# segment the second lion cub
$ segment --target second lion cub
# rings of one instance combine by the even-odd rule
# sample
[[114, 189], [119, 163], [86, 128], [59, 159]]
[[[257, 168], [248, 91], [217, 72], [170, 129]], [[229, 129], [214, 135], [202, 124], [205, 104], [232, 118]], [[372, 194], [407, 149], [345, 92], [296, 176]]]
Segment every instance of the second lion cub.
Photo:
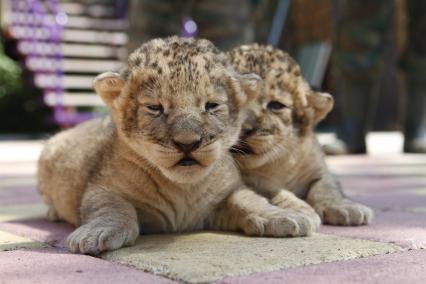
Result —
[[[306, 209], [307, 204], [292, 194], [303, 199], [314, 208], [324, 223], [335, 225], [361, 225], [370, 223], [374, 212], [369, 208], [345, 198], [337, 182], [329, 172], [325, 163], [322, 152], [313, 132], [314, 126], [327, 115], [333, 106], [333, 99], [329, 94], [312, 91], [302, 76], [300, 68], [296, 62], [287, 54], [280, 50], [255, 44], [238, 47], [228, 53], [236, 70], [242, 73], [253, 72], [261, 76], [264, 81], [259, 89], [259, 96], [256, 102], [252, 103], [250, 110], [249, 119], [245, 122], [239, 144], [234, 147], [234, 157], [240, 166], [245, 183], [270, 199], [273, 204], [288, 209], [304, 210], [311, 217], [313, 213]], [[316, 216], [311, 218], [315, 221]]]

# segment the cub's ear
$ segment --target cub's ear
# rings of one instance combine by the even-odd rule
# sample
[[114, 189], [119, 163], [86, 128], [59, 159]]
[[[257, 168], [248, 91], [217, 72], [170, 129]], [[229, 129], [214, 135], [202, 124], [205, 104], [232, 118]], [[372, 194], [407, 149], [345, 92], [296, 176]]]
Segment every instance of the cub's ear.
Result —
[[109, 106], [119, 95], [123, 87], [125, 82], [123, 78], [118, 73], [110, 72], [106, 72], [99, 75], [94, 79], [93, 84], [95, 90], [97, 94], [101, 96], [102, 100]]
[[258, 94], [259, 86], [260, 80], [261, 82], [261, 77], [254, 73], [248, 73], [246, 74], [237, 74], [236, 77], [240, 84], [242, 92], [243, 93], [238, 96], [238, 102], [239, 106], [242, 106], [252, 101], [257, 98]]
[[332, 109], [334, 104], [334, 100], [332, 96], [330, 94], [326, 93], [311, 91], [307, 97], [308, 105], [309, 107], [313, 108], [314, 112], [314, 122], [315, 124], [321, 121]]
[[243, 90], [246, 93], [247, 97], [247, 101], [251, 101], [257, 98], [258, 94], [259, 82], [262, 80], [260, 76], [254, 73], [246, 73], [248, 74], [239, 75], [239, 79]]

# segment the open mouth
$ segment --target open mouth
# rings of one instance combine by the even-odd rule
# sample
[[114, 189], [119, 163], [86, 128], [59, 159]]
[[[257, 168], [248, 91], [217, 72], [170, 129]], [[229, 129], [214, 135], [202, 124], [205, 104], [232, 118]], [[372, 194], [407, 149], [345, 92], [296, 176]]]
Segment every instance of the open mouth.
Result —
[[182, 159], [178, 161], [177, 165], [182, 166], [189, 166], [198, 165], [199, 163], [194, 159], [190, 157], [186, 157], [182, 158]]
[[239, 145], [239, 144], [231, 147], [230, 152], [234, 154], [243, 155], [247, 155], [254, 154], [253, 150], [248, 146], [244, 145]]

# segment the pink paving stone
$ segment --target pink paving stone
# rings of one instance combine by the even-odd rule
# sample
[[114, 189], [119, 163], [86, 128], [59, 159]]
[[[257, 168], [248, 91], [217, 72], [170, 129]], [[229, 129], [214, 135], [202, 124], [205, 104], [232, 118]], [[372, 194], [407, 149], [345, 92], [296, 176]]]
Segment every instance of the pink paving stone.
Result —
[[392, 190], [384, 187], [391, 184], [383, 185], [382, 180], [376, 183], [376, 189], [372, 188], [371, 192], [365, 191], [351, 198], [354, 200], [363, 203], [373, 208], [376, 214], [372, 224], [368, 226], [352, 227], [324, 226], [320, 227], [320, 232], [328, 234], [350, 237], [368, 239], [378, 241], [392, 242], [407, 248], [426, 248], [426, 214], [408, 212], [407, 209], [414, 207], [426, 207], [426, 195], [419, 195], [409, 191], [413, 188], [407, 187], [407, 183], [398, 185], [398, 179], [394, 178], [395, 183]]
[[16, 187], [10, 187], [1, 189], [0, 196], [0, 206], [6, 206], [19, 205], [28, 204], [41, 203], [42, 199], [40, 195], [37, 191], [35, 186], [27, 187], [20, 187], [14, 186]]
[[323, 283], [325, 284], [358, 283], [367, 284], [371, 283], [402, 284], [400, 283], [421, 284], [426, 283], [426, 250], [418, 250], [416, 251], [409, 251], [402, 253], [397, 253], [388, 255], [374, 256], [366, 258], [315, 265], [267, 273], [260, 273], [242, 277], [230, 278], [217, 282], [223, 284], [239, 283], [244, 284], [258, 283], [267, 284], [280, 284], [284, 283], [301, 284], [314, 283], [319, 284]]
[[378, 166], [385, 165], [393, 165], [397, 164], [406, 165], [422, 165], [426, 164], [426, 157], [422, 154], [399, 154], [393, 153], [395, 154], [369, 155], [352, 155], [332, 156], [328, 156], [326, 159], [329, 164], [333, 167], [348, 166], [357, 166], [374, 165]]
[[176, 283], [167, 279], [142, 272], [122, 265], [116, 264], [92, 257], [83, 255], [70, 254], [60, 250], [48, 248], [49, 249], [25, 250], [20, 250], [4, 252], [0, 252], [0, 283], [14, 284], [29, 283], [71, 283], [86, 284], [100, 283], [104, 284], [111, 283]]
[[[352, 199], [365, 204], [372, 207], [376, 210], [385, 211], [404, 211], [410, 207], [415, 207], [426, 206], [426, 195], [406, 194], [374, 194], [376, 195], [364, 196], [358, 196]], [[426, 218], [425, 214], [422, 218]]]
[[337, 177], [341, 183], [344, 191], [352, 193], [353, 195], [368, 194], [384, 193], [393, 192], [397, 192], [406, 189], [426, 188], [426, 173], [424, 178], [402, 177], [401, 176], [387, 177], [371, 177], [367, 179], [362, 178], [358, 177]]
[[41, 242], [47, 243], [53, 246], [58, 247], [65, 247], [64, 240], [74, 229], [72, 225], [62, 222], [50, 222], [44, 219], [32, 219], [30, 220], [26, 220], [12, 221], [0, 223], [0, 230], [24, 237]]
[[359, 238], [394, 243], [406, 248], [413, 249], [426, 248], [426, 214], [419, 214], [407, 212], [397, 212], [390, 211], [386, 212], [380, 212], [376, 214], [373, 224], [366, 226], [350, 227], [328, 226], [321, 226], [319, 233], [336, 235], [346, 237]]

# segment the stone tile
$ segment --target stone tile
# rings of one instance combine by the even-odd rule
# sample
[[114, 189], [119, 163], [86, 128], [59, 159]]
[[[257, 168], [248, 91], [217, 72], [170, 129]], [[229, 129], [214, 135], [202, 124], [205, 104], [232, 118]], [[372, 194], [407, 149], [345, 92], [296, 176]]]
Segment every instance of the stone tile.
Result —
[[36, 190], [35, 186], [15, 186], [11, 187], [6, 187], [0, 188], [0, 206], [11, 206], [22, 205], [27, 204], [42, 203], [42, 199], [40, 195]]
[[6, 232], [0, 231], [0, 251], [14, 250], [20, 248], [39, 248], [47, 246], [43, 243], [35, 242], [32, 240]]
[[6, 175], [0, 174], [0, 195], [3, 188], [4, 189], [13, 188], [17, 186], [20, 187], [34, 187], [34, 190], [35, 189], [34, 185], [37, 183], [36, 178], [34, 175], [21, 176], [19, 175]]
[[398, 191], [397, 194], [408, 194], [413, 195], [426, 196], [426, 184], [424, 187], [418, 188], [411, 188], [408, 190]]
[[114, 283], [124, 283], [128, 284], [137, 283], [173, 283], [172, 281], [121, 265], [112, 263], [96, 258], [84, 255], [71, 254], [57, 249], [47, 248], [48, 249], [21, 250], [0, 252], [0, 283], [10, 284], [33, 283], [53, 283], [57, 284], [68, 283], [88, 284], [99, 283], [105, 284]]
[[377, 211], [381, 212], [394, 211], [404, 212], [410, 207], [419, 207], [426, 204], [426, 195], [421, 195], [410, 192], [413, 194], [401, 193], [397, 192], [397, 193], [382, 194], [378, 194], [367, 196], [358, 196], [354, 199], [367, 205], [373, 208]]
[[35, 176], [37, 169], [36, 162], [34, 161], [18, 161], [14, 162], [0, 162], [0, 170], [1, 176], [26, 176], [31, 175]]
[[73, 226], [67, 223], [63, 222], [51, 222], [43, 218], [37, 218], [39, 219], [20, 220], [4, 222], [0, 223], [0, 229], [7, 232], [41, 242], [46, 243], [52, 246], [59, 247], [65, 247], [64, 242], [65, 238], [74, 230]]
[[8, 141], [0, 141], [0, 164], [3, 163], [22, 161], [33, 161], [33, 162], [37, 160], [39, 156], [44, 143], [44, 141], [40, 140], [12, 140]]
[[280, 269], [356, 258], [399, 251], [401, 249], [395, 245], [356, 239], [351, 239], [317, 234], [311, 237], [303, 238], [255, 238], [238, 235], [219, 233], [202, 232], [193, 234], [173, 235], [150, 235], [140, 237], [135, 246], [121, 249], [103, 254], [101, 258], [132, 266], [142, 270], [165, 276], [177, 280], [192, 283], [208, 282], [218, 280], [228, 276], [246, 275], [254, 272], [271, 271]]
[[353, 155], [331, 156], [327, 156], [326, 159], [331, 168], [339, 168], [343, 166], [355, 167], [369, 165], [378, 167], [382, 166], [391, 165], [426, 165], [426, 160], [424, 154], [404, 154], [396, 153], [398, 154], [374, 155]]
[[372, 156], [362, 155], [327, 157], [327, 162], [332, 172], [333, 172], [341, 177], [355, 177], [366, 180], [371, 178], [380, 177], [387, 177], [391, 178], [397, 176], [405, 178], [418, 178], [425, 177], [426, 167], [426, 160], [425, 155], [421, 154], [414, 155], [400, 154], [395, 154], [393, 155], [376, 155]]
[[393, 243], [408, 249], [415, 249], [426, 248], [426, 215], [407, 212], [386, 211], [388, 212], [378, 212], [372, 224], [367, 226], [350, 227], [328, 226], [321, 226], [320, 231], [322, 233], [346, 237], [367, 239], [377, 241]]
[[353, 284], [357, 283], [364, 284], [382, 283], [393, 284], [407, 283], [414, 284], [421, 284], [426, 283], [426, 261], [426, 250], [417, 250], [385, 255], [381, 255], [364, 258], [303, 267], [267, 273], [260, 273], [244, 277], [230, 278], [217, 282], [217, 284], [255, 284], [259, 283], [266, 284], [280, 284], [284, 283], [301, 284], [311, 283], [322, 284], [339, 284], [344, 283]]
[[372, 177], [364, 179], [359, 177], [343, 177], [345, 178], [338, 177], [339, 181], [340, 181], [345, 192], [354, 195], [364, 195], [385, 194], [403, 192], [407, 190], [426, 190], [426, 178], [414, 178], [412, 177], [408, 178], [404, 178], [400, 176], [394, 176], [390, 177]]
[[417, 213], [426, 214], [426, 207], [410, 207], [412, 208], [407, 208], [407, 211]]
[[22, 205], [10, 206], [0, 206], [0, 222], [5, 222], [7, 221], [20, 220], [38, 218], [46, 216], [47, 209], [46, 205], [42, 203], [37, 203], [35, 204]]

